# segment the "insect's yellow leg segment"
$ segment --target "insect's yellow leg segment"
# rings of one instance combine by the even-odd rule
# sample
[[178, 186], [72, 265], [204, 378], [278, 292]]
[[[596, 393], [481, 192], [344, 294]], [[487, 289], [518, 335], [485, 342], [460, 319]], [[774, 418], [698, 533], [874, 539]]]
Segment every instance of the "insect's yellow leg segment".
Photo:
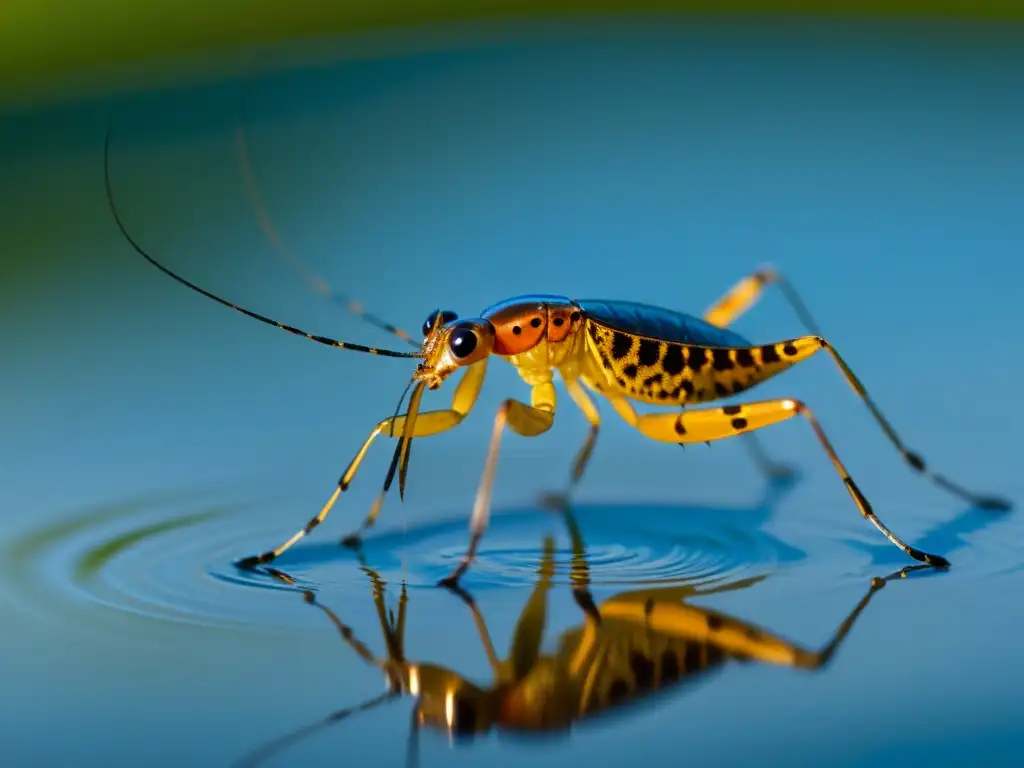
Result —
[[863, 516], [869, 520], [894, 544], [914, 559], [939, 567], [948, 567], [949, 563], [944, 557], [924, 552], [906, 544], [886, 527], [874, 512], [869, 502], [857, 486], [842, 463], [817, 420], [805, 404], [797, 400], [783, 399], [712, 408], [694, 409], [677, 414], [673, 413], [634, 415], [636, 429], [651, 439], [670, 443], [712, 441], [734, 436], [782, 422], [800, 414], [808, 421]]
[[506, 427], [523, 437], [532, 437], [545, 433], [553, 424], [556, 405], [556, 391], [551, 379], [534, 385], [531, 390], [531, 406], [514, 399], [507, 399], [500, 406], [496, 415], [485, 465], [470, 521], [470, 542], [466, 553], [460, 564], [439, 584], [451, 587], [455, 585], [474, 559], [479, 542], [489, 522], [490, 509], [501, 438]]
[[[377, 424], [340, 478], [334, 491], [322, 508], [304, 527], [275, 549], [239, 560], [237, 567], [246, 568], [270, 563], [321, 524], [343, 491], [347, 490], [373, 441], [382, 433], [400, 437], [404, 428], [406, 414], [386, 419]], [[457, 426], [471, 410], [479, 395], [486, 372], [487, 357], [468, 367], [453, 395], [452, 408], [448, 410], [429, 411], [419, 414], [414, 423], [412, 438], [425, 437], [449, 430]], [[388, 484], [377, 498], [359, 530], [365, 530], [373, 525], [380, 511]], [[346, 537], [345, 542], [351, 544], [358, 543], [358, 533]]]
[[757, 302], [767, 285], [774, 284], [778, 286], [808, 332], [816, 336], [821, 335], [817, 325], [793, 286], [781, 273], [769, 266], [765, 266], [736, 282], [736, 284], [704, 313], [704, 321], [722, 328], [729, 326]]

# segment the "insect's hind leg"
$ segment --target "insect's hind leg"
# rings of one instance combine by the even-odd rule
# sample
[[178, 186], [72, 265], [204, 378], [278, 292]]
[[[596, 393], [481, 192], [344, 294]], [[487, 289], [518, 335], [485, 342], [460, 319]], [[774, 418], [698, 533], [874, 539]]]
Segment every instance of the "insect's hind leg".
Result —
[[[348, 489], [359, 467], [376, 437], [385, 432], [400, 438], [405, 427], [406, 413], [397, 417], [385, 419], [376, 425], [340, 478], [334, 491], [323, 507], [304, 527], [275, 549], [239, 560], [237, 567], [245, 569], [270, 563], [320, 525], [333, 507], [341, 493]], [[454, 392], [451, 409], [422, 412], [415, 420], [411, 437], [415, 438], [426, 437], [446, 431], [458, 426], [475, 404], [485, 378], [487, 357], [467, 369]], [[359, 534], [373, 525], [381, 509], [384, 496], [389, 487], [393, 475], [389, 472], [385, 485], [358, 531], [346, 537], [342, 542], [352, 547], [359, 543]]]
[[[704, 320], [713, 325], [724, 328], [733, 323], [758, 301], [766, 286], [772, 284], [777, 284], [809, 334], [820, 335], [817, 324], [792, 285], [785, 277], [771, 266], [766, 265], [740, 280], [705, 312]], [[752, 459], [764, 475], [771, 481], [790, 479], [796, 475], [795, 469], [785, 464], [776, 462], [769, 457], [762, 444], [753, 433], [746, 433], [743, 442]]]
[[806, 306], [789, 280], [771, 266], [764, 266], [739, 281], [707, 310], [704, 315], [704, 320], [713, 325], [724, 328], [733, 323], [757, 302], [767, 285], [777, 285], [807, 331], [812, 335], [821, 335], [817, 325]]
[[[805, 404], [798, 400], [782, 399], [690, 410], [682, 413], [633, 414], [632, 425], [645, 436], [663, 442], [707, 442], [731, 437], [779, 423], [801, 414], [811, 426], [862, 515], [869, 520], [895, 545], [916, 560], [938, 567], [948, 567], [949, 563], [944, 557], [924, 552], [908, 545], [893, 533], [879, 518], [842, 463], [817, 420]], [[613, 403], [624, 418], [628, 412], [621, 409], [616, 398]]]

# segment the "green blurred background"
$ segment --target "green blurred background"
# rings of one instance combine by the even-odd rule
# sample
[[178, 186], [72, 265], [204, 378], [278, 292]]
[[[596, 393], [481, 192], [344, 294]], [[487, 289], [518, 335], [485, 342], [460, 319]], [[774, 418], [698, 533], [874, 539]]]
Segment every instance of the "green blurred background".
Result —
[[[0, 102], [23, 103], [59, 98], [78, 88], [111, 87], [113, 74], [151, 84], [157, 76], [179, 81], [193, 71], [211, 76], [209, 54], [291, 40], [318, 38], [407, 27], [421, 29], [433, 23], [455, 24], [542, 17], [559, 18], [576, 13], [624, 13], [622, 0], [383, 0], [332, 3], [321, 0], [152, 0], [142, 3], [113, 0], [7, 0], [0, 5]], [[628, 5], [629, 13], [678, 12], [725, 14], [795, 14], [869, 16], [1020, 18], [1024, 5], [1016, 0], [713, 0], [638, 0]], [[225, 75], [247, 64], [228, 55], [219, 65]], [[200, 54], [203, 60], [191, 71], [186, 57]], [[301, 53], [306, 60], [312, 52], [307, 44]]]

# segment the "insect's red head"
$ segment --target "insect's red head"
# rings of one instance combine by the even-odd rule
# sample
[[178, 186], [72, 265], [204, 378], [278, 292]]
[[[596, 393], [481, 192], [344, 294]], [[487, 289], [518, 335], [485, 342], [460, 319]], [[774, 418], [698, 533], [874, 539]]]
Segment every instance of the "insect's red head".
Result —
[[426, 381], [429, 389], [437, 389], [447, 377], [459, 369], [480, 361], [491, 353], [495, 339], [495, 329], [487, 319], [477, 318], [459, 320], [454, 312], [436, 310], [424, 324], [423, 361], [415, 372], [415, 379]]

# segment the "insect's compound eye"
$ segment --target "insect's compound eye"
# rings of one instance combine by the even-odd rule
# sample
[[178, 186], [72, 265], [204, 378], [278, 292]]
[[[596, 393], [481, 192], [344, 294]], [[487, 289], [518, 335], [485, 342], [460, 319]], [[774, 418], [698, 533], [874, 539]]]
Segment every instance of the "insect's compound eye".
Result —
[[451, 353], [455, 358], [461, 360], [467, 358], [473, 353], [477, 346], [478, 340], [477, 335], [471, 327], [465, 326], [454, 329], [452, 333], [449, 342]]
[[457, 319], [458, 315], [454, 312], [449, 310], [442, 311], [436, 309], [428, 315], [422, 327], [422, 332], [424, 337], [428, 336], [434, 329], [435, 323], [440, 312], [442, 325], [449, 323]]

